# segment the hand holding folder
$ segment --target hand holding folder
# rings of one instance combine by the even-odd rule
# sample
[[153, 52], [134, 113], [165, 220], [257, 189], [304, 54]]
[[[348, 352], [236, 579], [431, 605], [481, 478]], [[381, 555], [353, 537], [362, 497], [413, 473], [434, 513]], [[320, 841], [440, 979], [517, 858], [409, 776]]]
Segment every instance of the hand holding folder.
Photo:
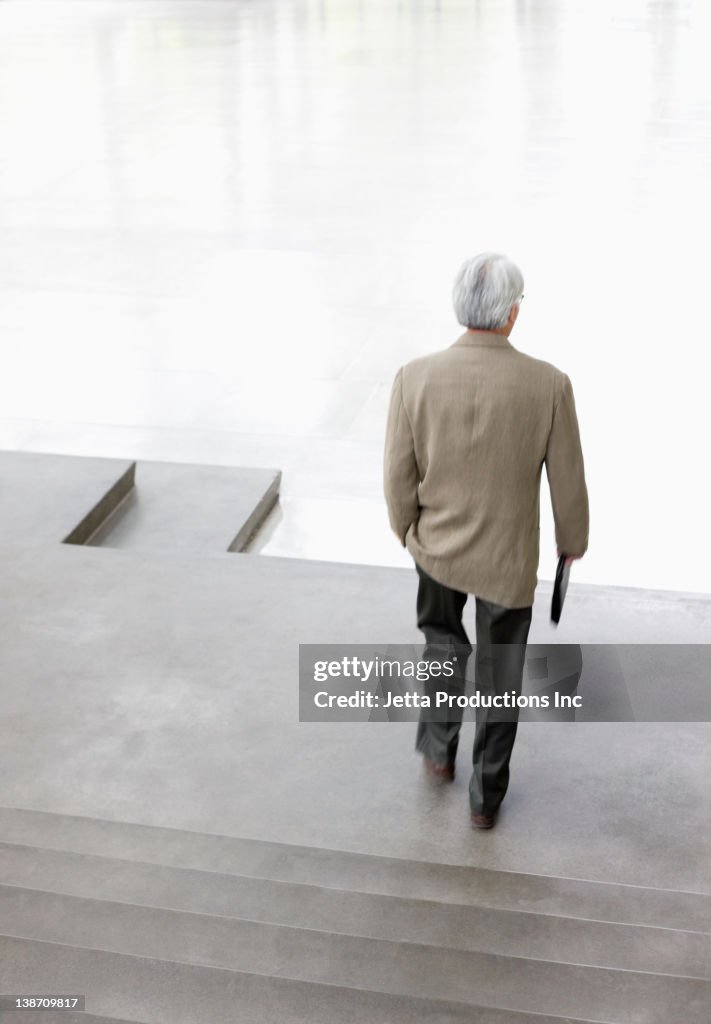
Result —
[[551, 620], [558, 625], [560, 619], [567, 590], [572, 560], [566, 553], [562, 553], [559, 558], [554, 585], [551, 607]]

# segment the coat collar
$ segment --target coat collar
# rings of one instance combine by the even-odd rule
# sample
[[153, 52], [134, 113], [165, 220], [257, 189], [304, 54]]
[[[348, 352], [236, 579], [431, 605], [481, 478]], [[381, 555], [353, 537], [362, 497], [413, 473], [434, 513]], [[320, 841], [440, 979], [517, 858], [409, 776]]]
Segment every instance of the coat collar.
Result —
[[467, 346], [510, 348], [514, 347], [504, 335], [489, 331], [474, 330], [476, 331], [467, 331], [458, 338], [451, 347], [460, 346]]

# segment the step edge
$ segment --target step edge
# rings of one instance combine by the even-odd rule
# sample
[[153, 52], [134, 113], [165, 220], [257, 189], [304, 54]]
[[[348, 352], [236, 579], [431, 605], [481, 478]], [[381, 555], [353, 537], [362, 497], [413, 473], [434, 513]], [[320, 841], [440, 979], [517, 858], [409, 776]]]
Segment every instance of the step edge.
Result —
[[[518, 954], [494, 953], [477, 950], [454, 950], [450, 947], [429, 943], [390, 939], [336, 932], [325, 929], [296, 925], [280, 924], [237, 918], [239, 922], [292, 933], [305, 932], [317, 935], [351, 939], [391, 947], [405, 947], [428, 951], [458, 952], [467, 955], [493, 959], [587, 970], [612, 972], [616, 975], [631, 975], [672, 979], [705, 983], [711, 989], [711, 977], [702, 977], [695, 975], [681, 975], [670, 972], [614, 967], [592, 964], [553, 960], [546, 958], [525, 956]], [[127, 904], [109, 900], [102, 900], [90, 897], [76, 897], [69, 895], [67, 899], [96, 904], [112, 904], [149, 910], [155, 910], [159, 913], [187, 918], [208, 918], [213, 915], [205, 915], [199, 912], [147, 907], [140, 904]], [[214, 967], [218, 965], [195, 961], [175, 960], [169, 957], [153, 957], [164, 962], [192, 964], [197, 966]], [[33, 940], [32, 936], [14, 934], [5, 930], [4, 926], [0, 926], [0, 936]], [[83, 948], [118, 954], [122, 952], [100, 946], [88, 946]], [[127, 953], [138, 958], [146, 957], [143, 953]], [[231, 920], [217, 914], [217, 920]], [[62, 945], [54, 940], [38, 940]], [[264, 974], [259, 976], [278, 977], [284, 976]], [[228, 970], [235, 970], [240, 973], [238, 968], [218, 968]], [[294, 977], [290, 980], [304, 980]]]
[[62, 543], [83, 546], [88, 544], [92, 537], [123, 503], [134, 490], [135, 486], [136, 461], [132, 460], [128, 466], [121, 474], [96, 501], [93, 505], [62, 539]]
[[[271, 878], [267, 876], [222, 872], [91, 854], [9, 843], [2, 841], [0, 847], [9, 846], [24, 849], [82, 857], [91, 857], [98, 861], [159, 868], [175, 871], [221, 878], [225, 880], [236, 878], [246, 881], [264, 882], [306, 891], [312, 890], [358, 896], [385, 898], [403, 903], [414, 904], [426, 911], [430, 907], [451, 907], [461, 911], [474, 910], [483, 910], [511, 916], [522, 916], [557, 921], [566, 921], [620, 928], [705, 937], [711, 938], [711, 931], [612, 919], [498, 906], [490, 902], [462, 903], [452, 901], [403, 896], [399, 894]], [[197, 914], [202, 916], [238, 920], [252, 920], [256, 923], [273, 923], [231, 914], [220, 914], [203, 911], [184, 911], [180, 908], [151, 903], [143, 903], [106, 897], [88, 896], [59, 889], [25, 885], [4, 881], [0, 873], [0, 888], [11, 888], [103, 902]], [[336, 934], [351, 935], [350, 931]]]
[[[510, 877], [570, 882], [593, 887], [620, 888], [694, 897], [711, 900], [711, 892], [688, 889], [674, 889], [656, 886], [647, 886], [635, 883], [590, 879], [566, 875], [551, 875], [533, 872], [525, 872], [467, 864], [420, 860], [389, 855], [373, 854], [349, 849], [320, 846], [309, 846], [277, 840], [272, 840], [214, 832], [160, 825], [149, 825], [139, 822], [100, 818], [95, 816], [43, 811], [1, 805], [0, 810], [34, 815], [58, 819], [67, 819], [110, 826], [132, 828], [156, 832], [164, 832], [247, 843], [256, 846], [281, 847], [309, 854], [314, 852], [341, 855], [369, 861], [390, 861], [400, 864], [411, 864], [417, 867], [432, 867]], [[66, 851], [79, 853], [82, 851]]]
[[228, 553], [244, 553], [251, 543], [256, 537], [265, 523], [268, 516], [279, 501], [282, 475], [280, 470], [274, 472], [272, 479], [260, 498], [238, 530], [227, 549]]

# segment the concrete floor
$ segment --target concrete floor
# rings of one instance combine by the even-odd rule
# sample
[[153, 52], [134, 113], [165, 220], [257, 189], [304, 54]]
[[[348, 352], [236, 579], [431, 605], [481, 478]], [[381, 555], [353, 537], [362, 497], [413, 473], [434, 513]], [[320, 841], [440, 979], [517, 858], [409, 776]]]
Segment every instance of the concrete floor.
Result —
[[[450, 285], [461, 259], [482, 248], [507, 249], [526, 271], [526, 299], [513, 344], [564, 368], [575, 386], [591, 489], [591, 548], [577, 575], [583, 582], [711, 592], [711, 552], [702, 543], [710, 513], [705, 474], [709, 365], [697, 298], [705, 296], [711, 207], [708, 202], [711, 18], [706, 0], [502, 3], [435, 0], [397, 5], [376, 0], [91, 0], [5, 0], [0, 6], [0, 332], [4, 343], [0, 399], [0, 443], [2, 447], [137, 459], [283, 468], [283, 503], [261, 545], [265, 553], [406, 566], [385, 525], [380, 478], [385, 405], [392, 376], [402, 361], [453, 342], [460, 332], [450, 310]], [[542, 575], [551, 577], [555, 562], [549, 512], [544, 501]]]
[[[514, 754], [512, 784], [497, 830], [474, 835], [468, 821], [466, 762], [472, 728], [465, 725], [457, 781], [443, 792], [428, 789], [413, 750], [414, 726], [401, 724], [328, 725], [298, 723], [297, 644], [306, 642], [385, 643], [418, 641], [413, 612], [415, 572], [232, 554], [149, 556], [144, 552], [59, 545], [2, 547], [0, 675], [4, 681], [0, 725], [3, 738], [2, 805], [413, 858], [711, 893], [711, 724], [532, 724], [521, 729]], [[571, 590], [559, 642], [710, 642], [711, 600], [580, 586]], [[541, 587], [531, 640], [550, 640], [545, 587]]]

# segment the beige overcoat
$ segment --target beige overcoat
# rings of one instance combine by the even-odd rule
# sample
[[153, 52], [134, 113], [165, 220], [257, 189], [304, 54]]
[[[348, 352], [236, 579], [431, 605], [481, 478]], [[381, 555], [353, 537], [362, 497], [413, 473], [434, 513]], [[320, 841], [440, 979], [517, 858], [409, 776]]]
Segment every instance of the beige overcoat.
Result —
[[583, 554], [588, 547], [589, 505], [574, 397], [569, 377], [549, 363], [521, 353], [502, 334], [468, 330], [447, 349], [413, 360], [398, 370], [392, 387], [385, 439], [384, 487], [391, 527], [419, 565], [435, 579], [451, 587], [513, 609], [533, 604], [539, 557], [539, 503], [541, 472], [545, 464], [551, 493], [557, 546], [567, 554]]

